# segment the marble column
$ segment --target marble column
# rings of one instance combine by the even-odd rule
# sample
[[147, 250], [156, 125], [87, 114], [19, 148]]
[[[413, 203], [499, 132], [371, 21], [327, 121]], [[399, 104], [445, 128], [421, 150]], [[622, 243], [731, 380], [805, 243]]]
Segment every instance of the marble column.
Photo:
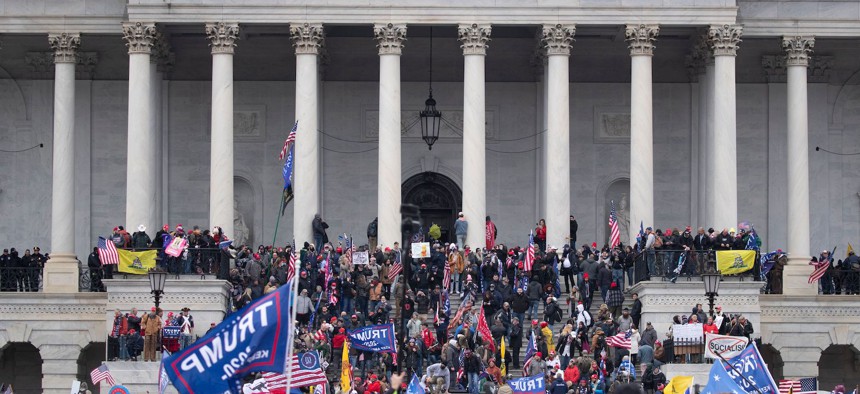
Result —
[[[659, 25], [627, 25], [625, 34], [631, 57], [631, 129], [630, 152], [630, 224], [633, 229], [640, 223], [650, 226], [654, 226], [653, 126], [652, 69], [653, 44], [659, 32]], [[623, 242], [635, 243], [636, 232], [630, 231], [630, 240], [623, 240]]]
[[374, 30], [380, 61], [379, 106], [378, 192], [378, 245], [390, 246], [402, 238], [400, 230], [401, 222], [400, 208], [401, 200], [401, 95], [400, 60], [407, 29], [406, 24], [375, 24]]
[[576, 26], [557, 24], [542, 26], [544, 47], [546, 48], [548, 60], [547, 79], [547, 139], [550, 143], [546, 150], [548, 156], [547, 171], [549, 178], [546, 185], [547, 207], [546, 223], [547, 227], [547, 246], [554, 246], [560, 249], [563, 244], [569, 242], [569, 219], [571, 202], [570, 185], [570, 123], [569, 58]]
[[799, 295], [817, 295], [817, 286], [808, 284], [808, 274], [810, 269], [807, 263], [810, 259], [810, 197], [809, 174], [808, 118], [807, 69], [809, 62], [809, 56], [814, 46], [814, 37], [804, 36], [783, 37], [782, 46], [786, 53], [787, 93], [787, 159], [788, 163], [787, 198], [788, 204], [787, 227], [789, 264], [784, 268], [786, 273], [784, 294]]
[[295, 146], [295, 161], [293, 181], [295, 195], [294, 199], [293, 236], [297, 243], [309, 242], [313, 243], [312, 224], [315, 214], [320, 214], [320, 175], [319, 171], [320, 151], [318, 130], [319, 126], [319, 113], [318, 109], [319, 95], [319, 53], [324, 41], [324, 32], [322, 24], [316, 23], [290, 24], [290, 32], [296, 56], [295, 117], [298, 124]]
[[738, 198], [737, 190], [736, 110], [735, 59], [743, 27], [739, 25], [710, 26], [708, 34], [715, 61], [714, 72], [714, 104], [713, 143], [709, 159], [713, 165], [712, 177], [713, 181], [714, 204], [711, 214], [711, 224], [718, 232], [723, 228], [734, 227], [738, 224], [737, 205]]
[[239, 32], [238, 23], [218, 22], [205, 24], [205, 31], [210, 43], [212, 58], [211, 140], [209, 208], [210, 209], [209, 220], [210, 227], [220, 226], [224, 234], [229, 238], [233, 237], [234, 209], [234, 163], [233, 108], [234, 103], [233, 90], [233, 56]]
[[705, 208], [703, 212], [704, 216], [702, 220], [705, 231], [712, 226], [718, 233], [721, 229], [714, 226], [713, 216], [716, 192], [714, 187], [714, 175], [715, 163], [713, 157], [715, 140], [714, 136], [715, 106], [715, 60], [709, 47], [708, 50], [708, 55], [705, 61], [705, 71], [704, 78], [706, 82], [707, 88], [705, 100], [706, 110], [706, 129], [704, 137], [706, 146], [704, 148], [704, 167], [706, 172], [706, 176], [703, 181], [705, 188]]
[[154, 23], [123, 23], [123, 32], [129, 55], [129, 65], [127, 139], [126, 211], [125, 227], [130, 232], [134, 232], [141, 223], [153, 234], [151, 230], [159, 227], [155, 219], [156, 205], [156, 189], [157, 175], [154, 162], [157, 140], [151, 119], [153, 112], [151, 96], [152, 92], [151, 50], [155, 42], [156, 27]]
[[76, 33], [53, 33], [48, 36], [49, 43], [54, 52], [55, 74], [54, 89], [52, 185], [51, 238], [51, 257], [44, 270], [44, 292], [73, 293], [78, 291], [78, 266], [75, 254], [75, 187], [75, 76], [76, 54], [80, 44], [80, 36]]
[[708, 119], [709, 108], [708, 103], [710, 88], [706, 71], [706, 65], [711, 57], [707, 42], [707, 34], [704, 34], [697, 42], [689, 58], [689, 65], [691, 82], [698, 82], [697, 101], [697, 139], [694, 148], [697, 153], [694, 160], [697, 170], [693, 176], [696, 193], [696, 209], [693, 213], [695, 217], [695, 226], [707, 229], [709, 225], [707, 211], [707, 181], [709, 174], [707, 169], [708, 155], [708, 149], [707, 138], [709, 126]]
[[485, 219], [487, 215], [486, 202], [486, 154], [485, 143], [486, 139], [485, 120], [486, 109], [485, 100], [485, 62], [487, 43], [490, 39], [491, 29], [490, 24], [463, 24], [458, 27], [458, 36], [464, 56], [463, 170], [463, 183], [462, 207], [466, 220], [471, 224], [465, 242], [473, 248], [484, 248], [486, 244], [486, 232]]
[[155, 31], [152, 52], [150, 58], [149, 72], [150, 76], [149, 105], [151, 109], [150, 114], [148, 127], [154, 137], [151, 162], [153, 171], [155, 175], [154, 180], [154, 199], [150, 216], [152, 220], [151, 226], [147, 225], [147, 232], [152, 238], [160, 227], [162, 221], [161, 216], [161, 184], [162, 158], [161, 154], [162, 148], [162, 137], [160, 120], [161, 118], [161, 84], [163, 77], [162, 73], [158, 69], [158, 63], [161, 59], [161, 49], [164, 45], [163, 42], [165, 38], [160, 32]]

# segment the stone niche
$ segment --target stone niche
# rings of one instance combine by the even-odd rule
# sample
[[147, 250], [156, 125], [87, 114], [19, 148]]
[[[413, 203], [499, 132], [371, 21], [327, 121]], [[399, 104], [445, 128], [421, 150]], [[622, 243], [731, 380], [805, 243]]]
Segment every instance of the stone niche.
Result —
[[[160, 307], [165, 311], [163, 318], [167, 317], [168, 312], [179, 313], [184, 306], [190, 308], [195, 324], [194, 335], [201, 336], [209, 329], [210, 323], [218, 323], [222, 321], [227, 312], [230, 286], [227, 281], [210, 279], [201, 280], [198, 276], [182, 276], [178, 279], [171, 275], [166, 281], [164, 292], [160, 301]], [[140, 315], [150, 310], [154, 305], [154, 299], [151, 294], [149, 281], [147, 277], [137, 278], [129, 274], [129, 279], [120, 279], [104, 280], [107, 290], [108, 298], [105, 313], [105, 324], [109, 333], [115, 308], [120, 309], [123, 313], [127, 313], [135, 306], [138, 310]]]

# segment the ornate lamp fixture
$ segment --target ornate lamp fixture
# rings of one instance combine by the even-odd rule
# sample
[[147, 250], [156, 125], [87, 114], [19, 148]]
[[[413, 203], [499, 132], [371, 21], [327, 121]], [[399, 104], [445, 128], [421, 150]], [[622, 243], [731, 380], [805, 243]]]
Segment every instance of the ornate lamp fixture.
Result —
[[428, 149], [431, 150], [434, 143], [438, 140], [441, 121], [441, 112], [436, 109], [436, 102], [432, 95], [432, 38], [432, 27], [430, 27], [430, 51], [429, 84], [429, 94], [428, 98], [425, 102], [425, 109], [419, 113], [421, 128], [422, 138], [428, 146]]

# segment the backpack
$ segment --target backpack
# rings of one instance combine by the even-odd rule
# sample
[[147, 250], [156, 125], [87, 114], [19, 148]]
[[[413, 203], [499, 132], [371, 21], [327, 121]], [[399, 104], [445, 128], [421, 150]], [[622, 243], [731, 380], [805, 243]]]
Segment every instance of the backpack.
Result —
[[592, 317], [589, 311], [585, 310], [583, 310], [586, 326], [588, 328], [590, 328], [594, 326], [594, 322]]

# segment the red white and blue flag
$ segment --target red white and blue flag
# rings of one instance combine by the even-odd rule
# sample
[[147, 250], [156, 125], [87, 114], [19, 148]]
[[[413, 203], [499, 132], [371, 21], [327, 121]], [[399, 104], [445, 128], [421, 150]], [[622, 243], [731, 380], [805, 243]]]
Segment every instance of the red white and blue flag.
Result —
[[620, 235], [615, 207], [613, 199], [610, 203], [611, 204], [610, 209], [609, 219], [608, 223], [610, 227], [610, 248], [614, 248], [620, 244]]
[[[327, 383], [327, 379], [321, 367], [318, 353], [315, 351], [310, 351], [293, 356], [291, 363], [292, 378], [291, 385], [292, 388], [302, 387], [316, 385], [323, 385]], [[287, 375], [283, 373], [268, 372], [264, 372], [262, 377], [266, 380], [268, 390], [273, 393], [286, 393]]]
[[286, 281], [289, 283], [291, 279], [295, 277], [296, 273], [297, 261], [297, 257], [295, 245], [295, 240], [292, 245], [294, 245], [291, 251], [288, 264], [288, 269]]
[[780, 394], [817, 394], [817, 379], [813, 377], [809, 378], [804, 378], [796, 380], [781, 380], [778, 382]]
[[537, 351], [537, 345], [535, 337], [532, 331], [528, 344], [527, 349], [525, 356], [526, 361], [523, 365], [523, 369], [524, 373], [526, 373], [533, 358]]
[[535, 255], [535, 250], [534, 237], [533, 232], [530, 232], [529, 237], [529, 243], [524, 261], [524, 268], [523, 266], [524, 271], [531, 271], [534, 263]]
[[284, 143], [284, 145], [279, 155], [279, 161], [284, 159], [288, 150], [290, 145], [294, 143], [296, 139], [296, 135], [298, 120], [297, 120], [294, 125]]
[[606, 345], [613, 347], [627, 349], [629, 350], [631, 347], [631, 339], [632, 331], [628, 329], [628, 331], [620, 333], [616, 335], [612, 336], [606, 338]]
[[116, 248], [113, 242], [107, 241], [104, 237], [100, 237], [97, 244], [99, 259], [103, 265], [117, 265], [119, 261], [118, 253]]

